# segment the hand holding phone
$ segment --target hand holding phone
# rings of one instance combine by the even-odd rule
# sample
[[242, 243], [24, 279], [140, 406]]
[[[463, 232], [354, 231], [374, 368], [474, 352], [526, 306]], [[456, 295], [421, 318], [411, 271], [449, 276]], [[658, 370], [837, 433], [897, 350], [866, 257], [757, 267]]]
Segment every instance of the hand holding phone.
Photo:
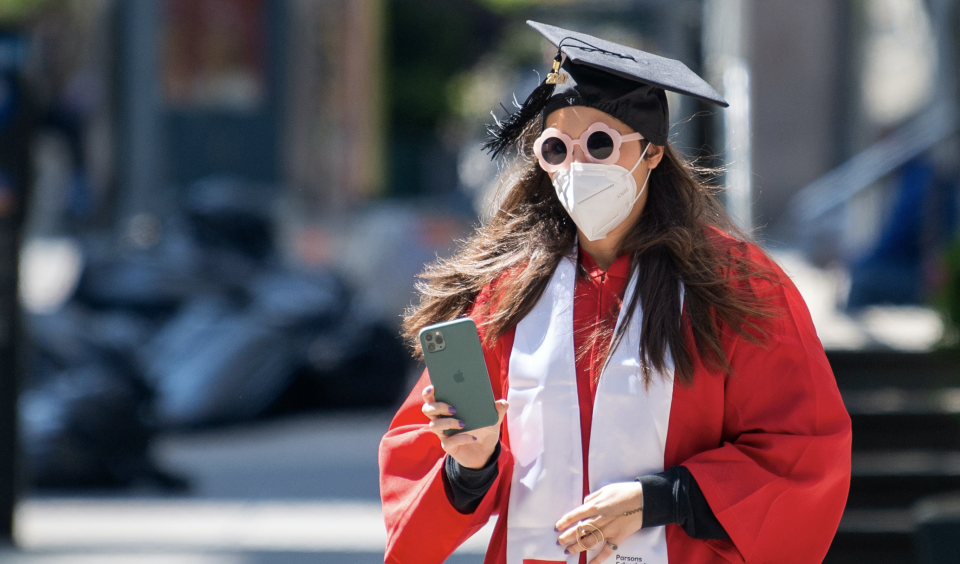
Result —
[[507, 400], [499, 400], [494, 403], [499, 418], [495, 425], [449, 436], [445, 431], [460, 429], [455, 410], [451, 410], [447, 404], [435, 401], [434, 388], [431, 384], [424, 389], [422, 395], [424, 402], [422, 411], [431, 420], [430, 429], [439, 437], [442, 449], [462, 466], [476, 469], [484, 467], [488, 462], [499, 440], [500, 428], [508, 407]]
[[[506, 409], [506, 401], [495, 403], [476, 326], [470, 318], [463, 318], [426, 327], [420, 331], [419, 337], [432, 385], [424, 391], [424, 414], [431, 418], [431, 428], [440, 438], [445, 450], [465, 467], [480, 467], [484, 465], [492, 452], [499, 437], [499, 427]], [[475, 447], [466, 448], [465, 452], [480, 454], [487, 452], [478, 466], [473, 455], [461, 457], [446, 449], [466, 445], [475, 441], [482, 443], [478, 451]], [[459, 433], [465, 438], [455, 441], [449, 441]]]

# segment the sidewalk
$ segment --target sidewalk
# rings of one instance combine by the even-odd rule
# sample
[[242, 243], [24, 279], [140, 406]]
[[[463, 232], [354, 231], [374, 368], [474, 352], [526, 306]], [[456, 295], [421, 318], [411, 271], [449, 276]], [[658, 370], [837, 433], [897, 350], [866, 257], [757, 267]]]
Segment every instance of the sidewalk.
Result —
[[[0, 562], [18, 564], [297, 564], [302, 563], [373, 564], [382, 562], [385, 533], [380, 510], [377, 476], [377, 446], [392, 413], [379, 411], [320, 414], [254, 424], [250, 426], [159, 438], [153, 452], [164, 468], [188, 477], [194, 487], [188, 496], [127, 495], [36, 497], [24, 499], [17, 511], [17, 537], [21, 552], [0, 551]], [[480, 564], [490, 530], [489, 526], [448, 561], [452, 564]]]
[[943, 333], [943, 323], [938, 313], [930, 308], [919, 306], [902, 306], [880, 305], [867, 307], [853, 314], [845, 312], [843, 306], [849, 291], [849, 275], [840, 269], [825, 270], [814, 267], [798, 251], [776, 250], [770, 254], [791, 278], [804, 298], [823, 346], [828, 350], [892, 350], [918, 352], [930, 350], [937, 344]]

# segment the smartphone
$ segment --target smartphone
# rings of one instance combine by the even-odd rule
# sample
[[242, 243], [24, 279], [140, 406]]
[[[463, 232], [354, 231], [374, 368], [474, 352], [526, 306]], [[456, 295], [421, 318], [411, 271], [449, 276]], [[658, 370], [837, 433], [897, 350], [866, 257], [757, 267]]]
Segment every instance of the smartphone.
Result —
[[434, 387], [436, 400], [448, 404], [456, 409], [455, 417], [465, 423], [464, 428], [443, 431], [449, 435], [495, 425], [498, 419], [494, 398], [476, 326], [472, 319], [464, 318], [425, 327], [418, 333], [431, 382]]

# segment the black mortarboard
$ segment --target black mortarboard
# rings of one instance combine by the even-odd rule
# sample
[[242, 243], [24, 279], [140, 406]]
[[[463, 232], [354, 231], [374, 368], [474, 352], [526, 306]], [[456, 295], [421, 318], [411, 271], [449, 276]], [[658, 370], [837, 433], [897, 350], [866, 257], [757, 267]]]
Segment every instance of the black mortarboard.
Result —
[[[489, 128], [491, 139], [483, 146], [495, 156], [519, 139], [530, 122], [540, 114], [544, 115], [565, 106], [589, 106], [608, 113], [633, 128], [654, 144], [665, 145], [668, 137], [669, 115], [665, 90], [677, 92], [723, 107], [729, 105], [713, 88], [681, 62], [641, 51], [588, 35], [532, 21], [526, 22], [558, 48], [553, 71], [531, 94], [517, 111]], [[567, 56], [561, 66], [562, 54]]]

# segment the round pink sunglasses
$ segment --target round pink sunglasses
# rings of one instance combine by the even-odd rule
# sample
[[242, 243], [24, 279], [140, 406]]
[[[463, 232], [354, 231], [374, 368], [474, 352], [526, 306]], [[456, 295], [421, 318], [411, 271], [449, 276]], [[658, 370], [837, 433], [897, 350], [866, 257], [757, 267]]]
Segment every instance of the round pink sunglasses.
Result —
[[603, 164], [613, 164], [619, 159], [621, 143], [645, 139], [640, 133], [633, 133], [624, 135], [602, 122], [596, 122], [588, 127], [576, 141], [556, 128], [547, 128], [535, 141], [533, 147], [541, 167], [547, 172], [553, 172], [568, 167], [573, 158], [573, 152], [574, 146], [579, 145], [586, 158], [591, 162]]

